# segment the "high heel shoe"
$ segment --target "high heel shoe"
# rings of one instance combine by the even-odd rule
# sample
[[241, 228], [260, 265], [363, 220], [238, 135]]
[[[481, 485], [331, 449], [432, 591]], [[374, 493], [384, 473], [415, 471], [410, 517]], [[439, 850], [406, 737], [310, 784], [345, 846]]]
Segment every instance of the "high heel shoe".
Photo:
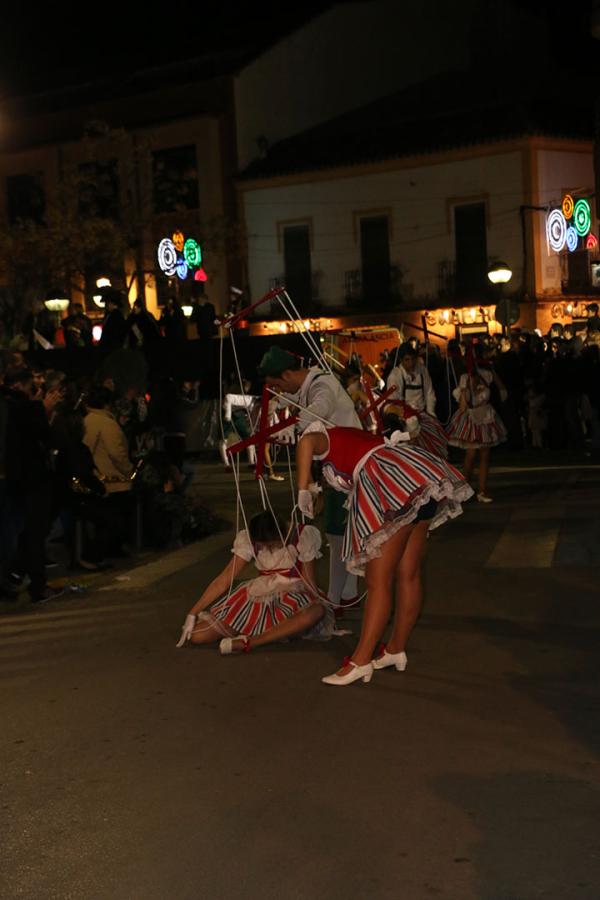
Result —
[[373, 674], [373, 664], [370, 662], [360, 667], [349, 658], [343, 661], [341, 668], [351, 666], [350, 671], [344, 675], [333, 674], [322, 678], [321, 681], [326, 684], [341, 686], [350, 684], [360, 679], [365, 683], [369, 683]]
[[[239, 636], [222, 639], [219, 644], [219, 650], [221, 655], [228, 655], [237, 652], [247, 653], [251, 651], [251, 647], [249, 639], [246, 635], [239, 635]], [[243, 641], [243, 645], [239, 650], [233, 646], [233, 641]]]
[[380, 655], [372, 660], [373, 669], [383, 669], [394, 665], [397, 671], [404, 671], [407, 666], [407, 654], [403, 651], [396, 654], [387, 653], [386, 645], [382, 644], [378, 651]]

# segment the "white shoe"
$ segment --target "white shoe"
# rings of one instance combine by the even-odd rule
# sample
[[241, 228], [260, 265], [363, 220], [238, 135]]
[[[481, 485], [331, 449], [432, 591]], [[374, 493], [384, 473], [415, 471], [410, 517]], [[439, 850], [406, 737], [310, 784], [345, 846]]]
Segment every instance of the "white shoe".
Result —
[[387, 652], [385, 645], [382, 645], [380, 655], [372, 660], [373, 669], [383, 669], [394, 665], [397, 671], [405, 671], [407, 664], [407, 654], [403, 651], [396, 654], [392, 654]]
[[[219, 644], [219, 650], [221, 655], [229, 655], [235, 652], [249, 652], [251, 648], [248, 637], [244, 635], [240, 635], [235, 637], [223, 638]], [[233, 641], [243, 641], [243, 645], [238, 649], [233, 647]]]
[[269, 479], [273, 481], [279, 482], [283, 482], [285, 480], [284, 476], [274, 473], [269, 474]]
[[486, 504], [491, 503], [493, 502], [493, 498], [492, 498], [481, 492], [479, 492], [476, 496], [478, 502]]
[[326, 684], [341, 686], [350, 684], [360, 679], [365, 683], [369, 683], [373, 674], [373, 666], [371, 662], [363, 666], [359, 666], [350, 660], [342, 666], [347, 665], [351, 667], [350, 671], [345, 675], [339, 675], [336, 673], [322, 678], [321, 681]]

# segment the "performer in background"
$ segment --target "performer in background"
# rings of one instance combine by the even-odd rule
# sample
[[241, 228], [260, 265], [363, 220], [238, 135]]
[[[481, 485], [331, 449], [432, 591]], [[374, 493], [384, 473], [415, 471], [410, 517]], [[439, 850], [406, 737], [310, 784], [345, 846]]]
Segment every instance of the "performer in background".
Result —
[[387, 379], [387, 388], [396, 387], [396, 392], [390, 398], [391, 403], [397, 400], [405, 401], [417, 412], [425, 411], [435, 417], [436, 397], [430, 376], [424, 364], [418, 358], [416, 351], [410, 342], [406, 342], [398, 349], [398, 356], [399, 364], [393, 368]]

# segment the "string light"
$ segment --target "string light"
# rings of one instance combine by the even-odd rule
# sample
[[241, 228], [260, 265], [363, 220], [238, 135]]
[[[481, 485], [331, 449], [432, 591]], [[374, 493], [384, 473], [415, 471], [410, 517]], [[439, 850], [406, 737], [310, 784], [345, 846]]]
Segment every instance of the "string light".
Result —
[[159, 244], [157, 254], [159, 267], [164, 274], [170, 277], [175, 274], [178, 262], [177, 251], [175, 245], [171, 239], [165, 237]]
[[578, 245], [578, 239], [579, 241], [578, 233], [575, 227], [569, 226], [566, 233], [566, 244], [569, 251], [572, 252], [576, 250]]
[[579, 199], [575, 204], [573, 214], [573, 220], [574, 226], [578, 234], [583, 237], [583, 236], [587, 235], [591, 227], [591, 210], [588, 201], [584, 199]]
[[563, 213], [558, 209], [554, 209], [548, 214], [546, 225], [546, 231], [548, 244], [551, 249], [556, 252], [560, 252], [564, 248], [567, 235], [567, 224]]

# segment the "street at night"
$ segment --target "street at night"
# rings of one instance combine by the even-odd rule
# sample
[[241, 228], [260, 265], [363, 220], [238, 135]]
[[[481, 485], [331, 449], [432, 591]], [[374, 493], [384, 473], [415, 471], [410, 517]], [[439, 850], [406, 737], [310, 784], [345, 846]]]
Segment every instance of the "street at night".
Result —
[[[299, 640], [224, 659], [215, 647], [174, 649], [187, 608], [229, 556], [230, 531], [92, 582], [87, 593], [1, 618], [3, 851], [3, 897], [162, 900], [166, 898], [310, 898], [314, 900], [439, 897], [454, 900], [527, 900], [535, 898], [597, 898], [600, 880], [598, 679], [600, 476], [596, 466], [554, 468], [546, 455], [536, 467], [499, 465], [491, 480], [497, 502], [490, 506], [468, 503], [463, 516], [431, 537], [425, 569], [426, 605], [409, 647], [407, 672], [377, 671], [371, 683], [337, 691], [319, 682], [353, 646], [354, 635], [319, 643]], [[208, 463], [197, 470], [202, 496], [231, 516], [234, 499], [229, 476]], [[253, 503], [257, 497], [251, 476], [244, 476], [244, 493]], [[353, 611], [342, 623], [357, 633], [360, 616]], [[283, 483], [272, 495], [285, 506], [289, 486]]]

